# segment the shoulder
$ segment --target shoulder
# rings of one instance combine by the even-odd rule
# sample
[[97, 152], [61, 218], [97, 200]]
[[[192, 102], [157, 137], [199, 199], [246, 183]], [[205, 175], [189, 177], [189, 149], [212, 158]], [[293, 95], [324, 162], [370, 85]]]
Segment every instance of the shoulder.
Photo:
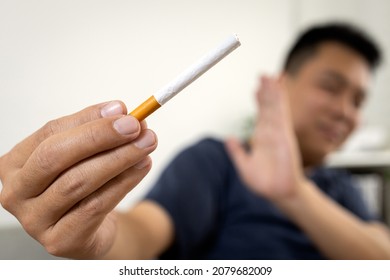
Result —
[[184, 162], [205, 163], [225, 164], [230, 161], [224, 145], [223, 141], [216, 138], [207, 137], [202, 139], [186, 148], [179, 153], [176, 158], [176, 161]]
[[197, 152], [207, 153], [216, 154], [222, 154], [226, 153], [223, 141], [219, 139], [210, 137], [206, 137], [208, 138], [203, 138], [187, 148], [187, 150]]

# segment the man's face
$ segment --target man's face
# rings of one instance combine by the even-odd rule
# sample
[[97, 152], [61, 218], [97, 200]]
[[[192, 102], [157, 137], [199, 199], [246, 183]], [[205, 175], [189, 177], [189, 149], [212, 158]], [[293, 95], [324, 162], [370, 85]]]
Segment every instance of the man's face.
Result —
[[359, 123], [361, 107], [366, 97], [367, 90], [370, 80], [370, 69], [363, 57], [353, 50], [338, 43], [329, 42], [319, 45], [315, 53], [302, 64], [294, 75], [285, 74], [282, 79], [289, 96], [293, 124], [297, 137], [302, 156], [303, 164], [308, 167], [321, 163], [326, 155], [340, 147]]

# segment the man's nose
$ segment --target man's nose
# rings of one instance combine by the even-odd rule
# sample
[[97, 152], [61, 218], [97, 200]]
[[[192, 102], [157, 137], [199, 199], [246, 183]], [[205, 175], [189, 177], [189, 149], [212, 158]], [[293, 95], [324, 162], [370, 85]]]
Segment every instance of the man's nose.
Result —
[[335, 106], [335, 111], [334, 109], [335, 116], [336, 118], [345, 120], [351, 122], [354, 120], [356, 112], [356, 108], [353, 102], [349, 96], [345, 94], [339, 98], [337, 106]]

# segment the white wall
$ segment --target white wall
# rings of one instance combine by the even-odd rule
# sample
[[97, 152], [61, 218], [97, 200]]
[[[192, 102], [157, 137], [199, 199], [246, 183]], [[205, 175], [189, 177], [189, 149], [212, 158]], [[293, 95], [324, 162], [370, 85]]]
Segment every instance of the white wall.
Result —
[[[51, 119], [77, 111], [88, 105], [114, 99], [124, 100], [130, 110], [174, 77], [231, 33], [238, 33], [242, 46], [148, 119], [149, 126], [155, 130], [159, 137], [159, 148], [153, 153], [154, 167], [149, 176], [120, 204], [123, 208], [140, 198], [152, 184], [162, 169], [177, 152], [189, 144], [206, 135], [222, 136], [240, 131], [242, 122], [254, 112], [252, 93], [259, 72], [277, 73], [287, 47], [296, 34], [297, 29], [319, 19], [329, 19], [335, 16], [361, 23], [377, 36], [389, 51], [389, 5], [388, 1], [282, 0], [203, 0], [191, 1], [169, 0], [160, 1], [78, 0], [54, 1], [46, 0], [0, 0], [0, 128], [3, 133], [0, 141], [0, 154], [7, 152], [16, 143]], [[388, 91], [389, 69], [379, 75], [374, 97], [366, 110], [366, 120], [371, 123], [380, 122], [390, 125], [390, 120], [384, 118], [389, 100]], [[15, 220], [0, 208], [0, 226], [14, 224]]]

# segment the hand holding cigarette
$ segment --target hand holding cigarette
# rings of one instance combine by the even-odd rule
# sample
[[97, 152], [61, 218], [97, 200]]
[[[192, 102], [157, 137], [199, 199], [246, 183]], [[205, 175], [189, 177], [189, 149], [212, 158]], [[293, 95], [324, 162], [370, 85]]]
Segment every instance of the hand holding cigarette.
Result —
[[132, 112], [130, 117], [123, 103], [116, 102], [94, 105], [74, 114], [51, 121], [17, 145], [8, 153], [0, 158], [0, 178], [2, 185], [0, 192], [0, 204], [17, 218], [28, 234], [41, 243], [50, 254], [70, 258], [98, 258], [104, 256], [113, 244], [117, 230], [116, 214], [112, 211], [128, 192], [132, 190], [146, 175], [151, 167], [151, 160], [148, 155], [157, 148], [157, 138], [153, 131], [146, 128], [142, 120], [173, 97], [224, 57], [240, 45], [237, 37], [231, 37], [212, 52], [211, 52]]
[[200, 59], [200, 60], [187, 69], [155, 94], [150, 97], [143, 103], [129, 114], [135, 117], [140, 121], [141, 121], [151, 114], [167, 102], [194, 81], [216, 64], [238, 47], [240, 46], [240, 41], [236, 35], [232, 35], [226, 39], [223, 43]]
[[157, 148], [157, 138], [153, 131], [146, 128], [144, 123], [128, 115], [123, 103], [115, 101], [89, 107], [79, 112], [51, 121], [14, 147], [11, 151], [0, 158], [0, 178], [2, 185], [0, 192], [0, 204], [18, 219], [28, 234], [40, 242], [50, 254], [70, 258], [95, 258], [103, 256], [111, 246], [116, 234], [116, 224], [112, 210], [146, 175], [151, 167], [151, 160], [148, 155]]

